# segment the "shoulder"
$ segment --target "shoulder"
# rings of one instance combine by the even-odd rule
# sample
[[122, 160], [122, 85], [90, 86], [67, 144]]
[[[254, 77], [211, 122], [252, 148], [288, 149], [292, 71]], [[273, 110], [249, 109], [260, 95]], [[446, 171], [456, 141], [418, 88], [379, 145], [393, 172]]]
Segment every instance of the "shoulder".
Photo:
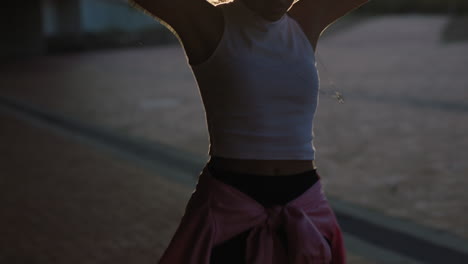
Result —
[[223, 9], [228, 7], [229, 3], [221, 3], [223, 4], [212, 5], [209, 11], [204, 12], [203, 18], [200, 13], [197, 14], [192, 12], [186, 16], [191, 17], [186, 27], [182, 27], [176, 30], [178, 36], [180, 41], [181, 42], [186, 53], [190, 64], [198, 64], [206, 60], [213, 53], [220, 41], [223, 35], [225, 22], [224, 20]]
[[310, 40], [315, 45], [323, 31], [338, 19], [342, 17], [366, 3], [370, 0], [298, 0], [288, 12], [288, 14], [298, 22]]
[[227, 3], [216, 4], [205, 0], [128, 0], [131, 6], [153, 17], [168, 29], [178, 38], [184, 49], [188, 57], [190, 62], [195, 62], [202, 61], [216, 46], [223, 33], [224, 26], [223, 5], [227, 5]]
[[190, 40], [202, 37], [205, 38], [216, 37], [222, 31], [224, 22], [222, 11], [222, 5], [213, 5], [209, 3], [204, 0], [200, 0], [205, 2], [205, 4], [197, 8], [190, 11], [186, 11], [183, 20], [185, 20], [182, 24], [175, 29], [178, 34], [183, 38], [190, 39]]
[[300, 28], [304, 33], [308, 39], [314, 50], [315, 52], [317, 46], [320, 35], [322, 31], [317, 28], [315, 29], [311, 27], [308, 27], [307, 24], [302, 21], [296, 17], [292, 14], [288, 13], [288, 16], [298, 24]]

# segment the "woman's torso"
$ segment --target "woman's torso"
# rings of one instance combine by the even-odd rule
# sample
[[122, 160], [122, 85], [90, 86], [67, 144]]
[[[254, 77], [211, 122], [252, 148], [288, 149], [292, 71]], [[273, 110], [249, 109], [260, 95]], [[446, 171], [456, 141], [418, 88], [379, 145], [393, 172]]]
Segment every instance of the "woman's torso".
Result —
[[[314, 160], [264, 160], [242, 159], [237, 159], [211, 156], [208, 162], [221, 171], [227, 171], [237, 173], [253, 174], [274, 176], [298, 174], [309, 170], [316, 169], [316, 166]], [[213, 25], [212, 27], [206, 29], [201, 38], [198, 36], [193, 44], [186, 43], [185, 48], [187, 56], [192, 64], [197, 64], [204, 61], [210, 57], [213, 53], [221, 39], [223, 34], [223, 26], [224, 20], [221, 14]], [[315, 49], [316, 42], [312, 43]], [[200, 41], [202, 41], [203, 45], [200, 45]]]

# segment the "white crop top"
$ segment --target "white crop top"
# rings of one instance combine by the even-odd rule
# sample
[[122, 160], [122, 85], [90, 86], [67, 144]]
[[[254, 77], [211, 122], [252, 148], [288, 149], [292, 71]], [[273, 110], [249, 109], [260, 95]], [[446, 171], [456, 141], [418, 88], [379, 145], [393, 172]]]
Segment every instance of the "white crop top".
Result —
[[318, 102], [319, 78], [312, 46], [297, 22], [286, 14], [279, 20], [272, 22], [265, 19], [249, 9], [239, 0], [227, 4], [219, 5], [224, 15], [224, 33], [214, 52], [206, 61], [196, 65], [190, 65], [196, 79], [204, 105], [210, 141], [209, 154], [229, 158], [269, 160], [308, 160], [315, 159], [315, 148], [313, 144], [313, 121]]

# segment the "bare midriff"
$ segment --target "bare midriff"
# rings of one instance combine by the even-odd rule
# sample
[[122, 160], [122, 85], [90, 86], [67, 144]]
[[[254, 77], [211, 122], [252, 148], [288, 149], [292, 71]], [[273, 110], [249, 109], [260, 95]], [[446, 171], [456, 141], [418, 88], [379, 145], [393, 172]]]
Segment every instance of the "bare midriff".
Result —
[[260, 175], [273, 176], [290, 175], [297, 174], [311, 170], [316, 169], [314, 160], [263, 160], [241, 159], [236, 159], [220, 157], [211, 157], [208, 162], [213, 166], [213, 168], [234, 173], [256, 174]]

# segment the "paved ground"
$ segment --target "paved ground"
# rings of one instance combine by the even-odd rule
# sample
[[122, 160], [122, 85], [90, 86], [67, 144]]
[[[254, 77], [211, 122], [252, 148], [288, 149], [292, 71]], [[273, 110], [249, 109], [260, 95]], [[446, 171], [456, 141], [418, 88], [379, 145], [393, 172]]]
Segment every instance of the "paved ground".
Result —
[[[96, 263], [105, 264], [156, 263], [165, 249], [177, 227], [188, 199], [193, 189], [176, 183], [142, 168], [127, 160], [122, 159], [91, 144], [75, 140], [61, 133], [39, 127], [0, 111], [0, 135], [1, 140], [0, 186], [0, 264], [18, 263], [52, 264], [73, 263], [81, 264]], [[349, 264], [369, 264], [376, 263], [348, 252]]]
[[[328, 194], [390, 215], [405, 218], [468, 238], [467, 217], [468, 194], [464, 190], [468, 180], [466, 115], [468, 111], [466, 77], [468, 43], [464, 42], [446, 44], [439, 42], [439, 34], [447, 21], [444, 17], [411, 15], [402, 17], [378, 17], [321, 40], [317, 51], [323, 90], [330, 89], [329, 78], [345, 93], [346, 104], [341, 105], [322, 94], [315, 124], [317, 159]], [[9, 158], [2, 166], [2, 171], [8, 171], [16, 178], [4, 178], [7, 182], [5, 196], [17, 197], [15, 201], [35, 213], [50, 207], [52, 213], [38, 217], [37, 224], [42, 228], [31, 230], [38, 238], [21, 250], [34, 253], [57, 251], [53, 242], [49, 248], [40, 239], [50, 239], [50, 228], [58, 228], [57, 234], [67, 241], [65, 229], [108, 230], [103, 247], [115, 240], [132, 241], [131, 235], [141, 232], [147, 241], [132, 247], [146, 250], [143, 262], [154, 257], [173, 229], [189, 191], [134, 166], [113, 160], [106, 155], [30, 127], [7, 116], [2, 116], [2, 156]], [[207, 155], [208, 138], [203, 109], [197, 88], [182, 51], [178, 46], [102, 52], [34, 59], [1, 66], [0, 93], [88, 123], [111, 128], [128, 135], [171, 144], [194, 154]], [[165, 212], [172, 204], [154, 191], [164, 185], [168, 193], [176, 192], [178, 212]], [[82, 206], [91, 195], [91, 191], [102, 204], [94, 206], [108, 210], [102, 223], [96, 215], [100, 210]], [[147, 208], [155, 213], [144, 215], [151, 223], [138, 232], [132, 227]], [[46, 202], [75, 192], [65, 188], [78, 188], [77, 195], [64, 205]], [[30, 211], [15, 212], [11, 205], [5, 209], [12, 218], [5, 218], [3, 225]], [[88, 227], [81, 227], [72, 216], [78, 213], [90, 221]], [[111, 249], [109, 255], [97, 258], [97, 263], [106, 263], [116, 256]], [[20, 222], [17, 229], [25, 233], [34, 223]], [[6, 233], [20, 246], [21, 236], [14, 237], [14, 229]], [[121, 221], [111, 225], [120, 216], [109, 218], [112, 213], [126, 215]], [[120, 201], [135, 200], [120, 208], [113, 197]], [[72, 222], [65, 226], [55, 225], [46, 227], [50, 218], [52, 223]], [[42, 202], [40, 190], [47, 191], [49, 198]], [[119, 178], [98, 179], [96, 175], [111, 175]], [[166, 231], [163, 240], [155, 240], [161, 230]], [[115, 188], [102, 188], [110, 182], [117, 182]], [[351, 256], [350, 263], [367, 263]], [[20, 183], [27, 182], [28, 186], [20, 192]], [[94, 240], [79, 242], [84, 247]], [[71, 182], [61, 181], [64, 174]], [[89, 239], [93, 239], [90, 231], [85, 231]], [[120, 230], [125, 239], [112, 230]], [[163, 208], [160, 214], [153, 208]], [[137, 177], [142, 180], [126, 182]], [[84, 179], [80, 175], [87, 175], [85, 186]], [[76, 212], [77, 208], [89, 211]]]
[[39, 264], [68, 263], [154, 263], [164, 250], [182, 215], [186, 201], [190, 196], [190, 190], [142, 169], [127, 161], [116, 158], [91, 146], [80, 143], [47, 130], [37, 128], [10, 116], [0, 114], [0, 122], [2, 126], [0, 133], [2, 139], [0, 153], [2, 160], [0, 167], [1, 175], [0, 208], [0, 263], [35, 263]]
[[414, 220], [422, 224], [446, 230], [468, 238], [467, 219], [468, 195], [464, 188], [468, 183], [468, 140], [467, 105], [468, 91], [466, 71], [468, 67], [468, 56], [463, 56], [468, 50], [468, 42], [446, 44], [439, 41], [439, 34], [447, 21], [441, 17], [408, 16], [378, 18], [330, 38], [320, 46], [320, 54], [330, 73], [336, 84], [343, 89], [348, 99], [345, 105], [339, 105], [323, 100], [318, 113], [316, 132], [319, 164], [327, 180], [330, 193], [364, 206], [382, 210], [387, 214]]

